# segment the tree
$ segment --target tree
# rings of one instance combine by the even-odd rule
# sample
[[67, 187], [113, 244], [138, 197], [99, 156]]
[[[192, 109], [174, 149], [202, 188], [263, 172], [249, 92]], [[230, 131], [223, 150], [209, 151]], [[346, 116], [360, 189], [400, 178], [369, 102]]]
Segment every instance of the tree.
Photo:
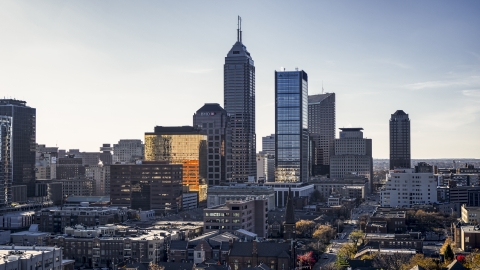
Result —
[[296, 222], [295, 226], [298, 235], [303, 235], [301, 236], [309, 235], [311, 236], [316, 224], [314, 221], [306, 220], [300, 220]]
[[331, 239], [333, 239], [336, 233], [335, 228], [334, 230], [331, 226], [325, 225], [320, 225], [315, 231], [313, 234], [313, 238], [314, 238], [318, 241], [324, 243], [326, 243], [330, 242]]
[[313, 256], [313, 252], [310, 251], [302, 255], [298, 255], [297, 258], [298, 261], [301, 266], [306, 266], [306, 265], [310, 266], [310, 268], [311, 270], [316, 261], [315, 260]]
[[444, 243], [440, 249], [440, 253], [442, 254], [446, 252], [447, 246], [454, 246], [454, 242], [453, 242], [452, 238], [448, 237], [449, 238], [445, 239]]
[[361, 230], [365, 230], [366, 226], [367, 221], [368, 223], [369, 216], [368, 214], [364, 214], [359, 217], [359, 229]]
[[471, 269], [472, 270], [480, 270], [480, 251], [477, 249], [475, 249], [475, 250], [466, 256], [464, 262], [465, 260], [464, 266]]
[[455, 256], [453, 251], [450, 245], [447, 245], [447, 246], [443, 254], [444, 254], [445, 261], [448, 263], [453, 261], [454, 260], [454, 256]]
[[350, 240], [352, 240], [353, 243], [356, 247], [361, 239], [363, 244], [363, 238], [364, 240], [365, 235], [362, 231], [358, 230], [354, 230], [356, 231], [352, 231], [349, 236]]
[[348, 265], [348, 260], [354, 258], [355, 255], [357, 251], [357, 247], [355, 246], [351, 243], [346, 243], [342, 245], [337, 252], [337, 259], [336, 264], [338, 267], [342, 267], [343, 266]]
[[323, 197], [319, 190], [315, 189], [311, 194], [310, 197], [310, 201], [313, 202], [319, 202], [323, 201]]
[[409, 254], [394, 252], [395, 253], [387, 254], [379, 254], [373, 258], [373, 266], [385, 270], [395, 270], [402, 269], [402, 266], [407, 264], [409, 262], [410, 258], [411, 255]]
[[409, 270], [413, 268], [414, 266], [418, 265], [422, 267], [427, 270], [435, 270], [439, 269], [438, 261], [436, 261], [432, 258], [426, 257], [425, 258], [423, 254], [417, 254], [411, 258], [408, 263], [403, 266], [403, 270]]

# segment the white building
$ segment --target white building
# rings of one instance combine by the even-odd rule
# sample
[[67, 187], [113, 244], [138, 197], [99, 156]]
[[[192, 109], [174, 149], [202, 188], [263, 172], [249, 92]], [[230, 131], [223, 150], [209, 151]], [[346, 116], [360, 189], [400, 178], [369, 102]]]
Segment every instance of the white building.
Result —
[[207, 207], [209, 208], [225, 204], [227, 200], [239, 201], [243, 201], [249, 199], [254, 199], [258, 200], [263, 199], [267, 199], [268, 204], [267, 205], [268, 210], [272, 210], [275, 209], [275, 193], [273, 187], [255, 185], [243, 184], [232, 184], [228, 186], [216, 186], [208, 188], [207, 197]]
[[387, 175], [385, 187], [381, 192], [381, 207], [411, 207], [417, 204], [428, 204], [437, 202], [437, 181], [433, 174], [434, 173], [419, 173], [415, 172], [415, 169], [398, 169], [394, 170], [390, 170]]
[[62, 260], [62, 248], [39, 246], [0, 246], [0, 256], [4, 258], [0, 262], [0, 269], [9, 270], [25, 270], [38, 269], [61, 270], [63, 261]]
[[138, 160], [142, 160], [144, 153], [144, 145], [141, 140], [130, 139], [124, 139], [113, 145], [113, 163], [132, 163]]
[[265, 186], [273, 187], [275, 194], [275, 203], [276, 207], [281, 208], [285, 208], [289, 190], [291, 189], [293, 197], [309, 197], [314, 190], [314, 185], [312, 184], [300, 183], [302, 182], [292, 183], [275, 182], [273, 183], [266, 183]]

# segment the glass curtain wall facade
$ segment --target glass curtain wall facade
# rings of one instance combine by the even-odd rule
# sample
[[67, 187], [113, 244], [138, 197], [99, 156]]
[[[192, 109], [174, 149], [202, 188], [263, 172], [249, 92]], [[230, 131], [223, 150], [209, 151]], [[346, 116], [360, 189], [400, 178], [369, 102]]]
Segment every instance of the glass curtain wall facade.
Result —
[[165, 127], [157, 126], [154, 133], [145, 133], [145, 161], [166, 161], [172, 164], [183, 164], [183, 185], [188, 186], [191, 191], [200, 191], [200, 185], [206, 183], [207, 161], [206, 157], [207, 151], [207, 136], [203, 134], [201, 130], [190, 126], [174, 127]]
[[255, 122], [255, 68], [253, 59], [242, 42], [242, 36], [241, 29], [237, 29], [237, 41], [233, 46], [225, 58], [224, 71], [224, 107], [230, 118], [232, 145], [232, 162], [231, 166], [232, 170], [232, 182], [245, 182], [252, 180], [256, 177], [256, 145]]
[[308, 182], [309, 170], [308, 158], [309, 156], [308, 115], [308, 75], [303, 71], [275, 71], [275, 95], [276, 99], [275, 108], [275, 119], [276, 123], [275, 128], [276, 140], [275, 153], [275, 182]]
[[391, 117], [389, 124], [390, 130], [390, 169], [392, 170], [398, 168], [411, 168], [411, 163], [410, 130], [410, 123], [409, 116], [402, 110], [397, 110]]
[[13, 99], [0, 99], [0, 115], [12, 117], [12, 131], [13, 143], [12, 147], [13, 165], [13, 180], [12, 185], [27, 185], [27, 197], [35, 197], [35, 165], [36, 143], [36, 109], [26, 106], [26, 102]]
[[11, 188], [13, 176], [12, 163], [12, 123], [12, 118], [8, 116], [0, 116], [0, 206], [10, 205], [11, 201]]

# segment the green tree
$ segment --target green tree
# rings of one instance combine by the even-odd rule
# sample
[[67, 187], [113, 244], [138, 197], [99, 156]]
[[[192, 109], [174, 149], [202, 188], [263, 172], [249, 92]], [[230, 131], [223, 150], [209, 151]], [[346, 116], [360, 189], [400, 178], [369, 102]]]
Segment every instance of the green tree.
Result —
[[477, 249], [474, 250], [474, 251], [469, 254], [465, 257], [465, 262], [464, 266], [472, 270], [480, 270], [480, 251]]
[[348, 260], [354, 258], [355, 255], [357, 251], [357, 247], [352, 244], [354, 243], [346, 243], [341, 246], [337, 252], [337, 259], [336, 264], [338, 268], [348, 265]]
[[359, 241], [361, 240], [363, 244], [363, 242], [365, 235], [362, 231], [358, 230], [354, 230], [356, 231], [352, 231], [349, 236], [350, 240], [352, 240], [353, 244], [356, 246], [357, 246]]
[[448, 262], [448, 263], [453, 261], [454, 260], [454, 256], [455, 256], [453, 251], [450, 245], [447, 245], [447, 246], [443, 254], [444, 254], [445, 261]]

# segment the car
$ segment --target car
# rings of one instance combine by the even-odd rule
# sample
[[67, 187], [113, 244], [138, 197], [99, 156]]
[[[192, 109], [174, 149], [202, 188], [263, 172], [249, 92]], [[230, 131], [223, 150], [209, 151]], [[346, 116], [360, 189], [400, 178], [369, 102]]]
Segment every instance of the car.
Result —
[[328, 259], [328, 256], [324, 256], [323, 259]]
[[331, 249], [330, 248], [329, 253], [333, 253], [333, 250]]

